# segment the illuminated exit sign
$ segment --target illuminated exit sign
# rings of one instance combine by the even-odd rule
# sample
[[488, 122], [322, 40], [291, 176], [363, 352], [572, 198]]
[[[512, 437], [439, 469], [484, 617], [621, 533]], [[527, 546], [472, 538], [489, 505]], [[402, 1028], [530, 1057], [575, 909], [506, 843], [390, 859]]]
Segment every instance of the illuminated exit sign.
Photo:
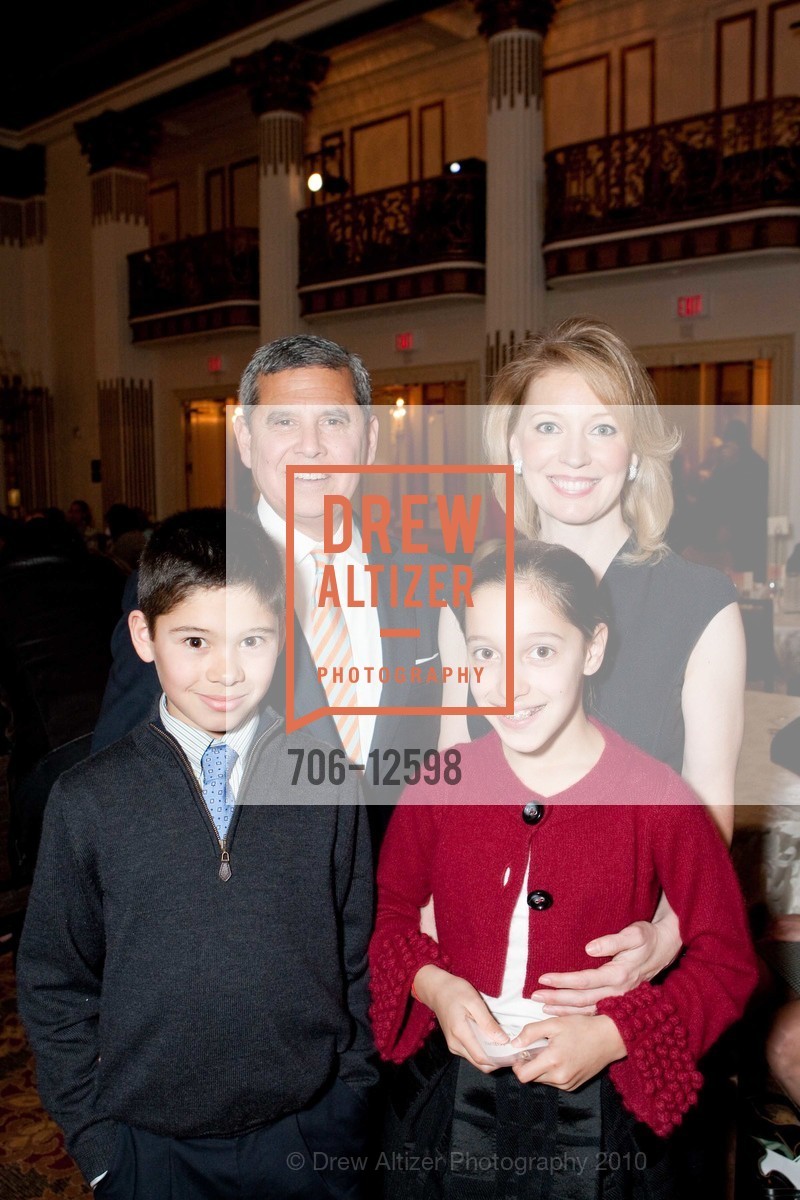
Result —
[[691, 294], [678, 296], [676, 303], [676, 314], [679, 319], [694, 319], [709, 316], [708, 298], [702, 293]]
[[415, 336], [413, 331], [403, 331], [395, 334], [395, 350], [398, 352], [405, 352], [413, 350], [415, 346]]

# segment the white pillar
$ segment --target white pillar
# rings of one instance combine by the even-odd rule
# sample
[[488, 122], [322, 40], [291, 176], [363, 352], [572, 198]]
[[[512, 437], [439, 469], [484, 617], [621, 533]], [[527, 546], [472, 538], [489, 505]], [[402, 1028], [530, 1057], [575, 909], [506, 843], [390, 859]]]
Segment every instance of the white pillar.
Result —
[[254, 54], [232, 60], [233, 74], [247, 87], [254, 112], [259, 119], [260, 166], [259, 201], [259, 229], [261, 337], [264, 342], [296, 333], [303, 328], [298, 297], [299, 257], [298, 213], [304, 204], [304, 117], [311, 107], [315, 90], [325, 77], [329, 59], [294, 43], [275, 40]]
[[148, 177], [145, 173], [114, 167], [92, 176], [92, 269], [94, 308], [95, 359], [101, 455], [103, 510], [118, 502], [140, 507], [154, 515], [156, 510], [153, 393], [153, 354], [133, 346], [129, 319], [128, 255], [149, 247], [149, 230], [147, 209]]
[[[6, 152], [0, 184], [0, 384], [8, 404], [4, 444], [0, 454], [0, 512], [6, 509], [8, 488], [20, 489], [23, 508], [30, 510], [55, 504], [57, 499], [52, 431], [52, 355], [48, 248], [46, 238], [46, 213], [44, 155], [41, 147], [29, 145], [18, 151]], [[15, 409], [14, 393], [20, 395], [20, 407]]]
[[147, 207], [149, 177], [143, 172], [113, 167], [93, 175], [91, 179], [92, 226], [91, 234], [94, 310], [95, 362], [97, 377], [101, 380], [140, 373], [148, 354], [133, 347], [128, 315], [129, 304], [127, 255], [148, 248], [150, 240]]
[[161, 132], [156, 124], [126, 112], [107, 111], [98, 117], [76, 125], [76, 132], [91, 169], [91, 234], [95, 369], [99, 423], [103, 510], [118, 501], [156, 514], [153, 394], [154, 354], [133, 346], [129, 320], [128, 255], [149, 247], [147, 162]]
[[299, 263], [297, 214], [304, 204], [304, 119], [301, 114], [284, 110], [265, 112], [259, 118], [260, 147], [259, 226], [261, 336], [263, 343], [300, 331], [302, 325], [297, 288]]
[[475, 0], [482, 18], [481, 31], [487, 35], [490, 58], [487, 133], [486, 367], [489, 378], [513, 355], [516, 346], [544, 323], [545, 279], [542, 252], [544, 201], [544, 139], [542, 105], [543, 77], [543, 38], [555, 7], [551, 0]]
[[48, 253], [46, 241], [46, 204], [44, 195], [22, 199], [0, 197], [0, 333], [6, 354], [18, 355], [20, 369], [39, 386], [51, 386], [51, 357], [48, 270]]

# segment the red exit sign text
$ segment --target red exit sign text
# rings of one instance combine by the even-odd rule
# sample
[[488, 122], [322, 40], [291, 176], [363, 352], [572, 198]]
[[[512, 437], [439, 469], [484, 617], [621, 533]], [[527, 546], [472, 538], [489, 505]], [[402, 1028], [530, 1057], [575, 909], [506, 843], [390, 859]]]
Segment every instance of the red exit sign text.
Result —
[[680, 318], [698, 318], [708, 315], [707, 305], [705, 296], [701, 293], [685, 295], [677, 297], [677, 316]]

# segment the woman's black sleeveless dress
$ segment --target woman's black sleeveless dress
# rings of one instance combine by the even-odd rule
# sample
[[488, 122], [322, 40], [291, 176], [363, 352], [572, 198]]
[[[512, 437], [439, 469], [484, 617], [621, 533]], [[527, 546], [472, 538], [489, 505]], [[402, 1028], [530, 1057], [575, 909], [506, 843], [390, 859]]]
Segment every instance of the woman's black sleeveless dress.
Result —
[[684, 737], [681, 694], [687, 663], [699, 638], [715, 615], [737, 599], [735, 587], [722, 572], [687, 561], [670, 551], [654, 564], [626, 564], [621, 558], [632, 546], [628, 542], [610, 565], [599, 587], [609, 610], [609, 642], [604, 661], [592, 684], [592, 711], [619, 734], [680, 773], [683, 759]]

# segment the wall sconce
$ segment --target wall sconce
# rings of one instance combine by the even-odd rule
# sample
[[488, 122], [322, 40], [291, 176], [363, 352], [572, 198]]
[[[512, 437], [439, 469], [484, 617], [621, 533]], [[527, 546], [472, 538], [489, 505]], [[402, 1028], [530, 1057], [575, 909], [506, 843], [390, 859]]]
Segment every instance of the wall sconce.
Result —
[[486, 173], [486, 165], [485, 161], [475, 157], [468, 157], [463, 159], [453, 160], [445, 165], [444, 174], [457, 175], [463, 174], [472, 177], [484, 177]]
[[343, 143], [335, 142], [322, 146], [320, 150], [306, 156], [306, 161], [310, 170], [307, 180], [307, 187], [314, 197], [321, 192], [326, 196], [341, 196], [349, 190], [349, 183], [343, 173]]
[[321, 192], [326, 195], [344, 195], [349, 189], [349, 183], [343, 176], [333, 175], [323, 171], [313, 171], [306, 182], [309, 189], [312, 193]]

